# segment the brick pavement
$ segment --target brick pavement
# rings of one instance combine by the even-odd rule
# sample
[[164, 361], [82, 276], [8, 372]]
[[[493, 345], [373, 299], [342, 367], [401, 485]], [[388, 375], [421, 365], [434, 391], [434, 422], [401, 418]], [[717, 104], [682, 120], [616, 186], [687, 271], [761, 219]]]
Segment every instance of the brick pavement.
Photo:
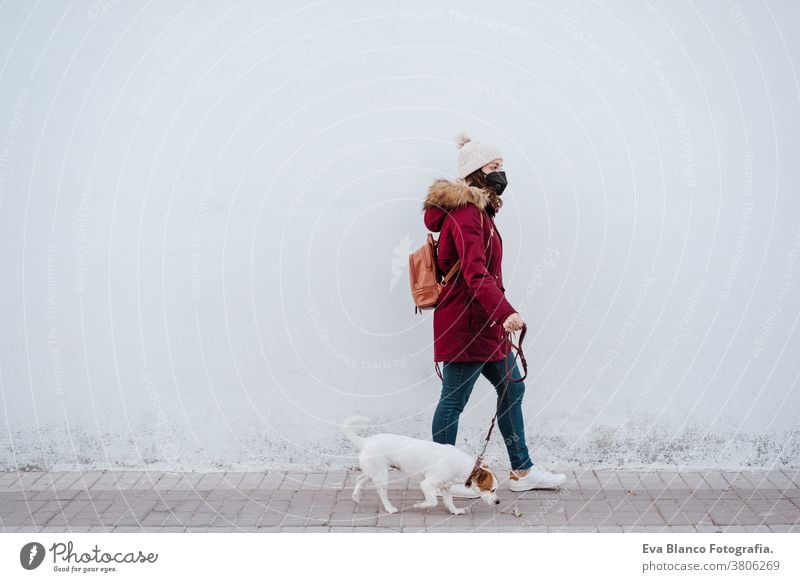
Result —
[[568, 480], [560, 490], [514, 493], [500, 485], [501, 505], [489, 506], [480, 500], [456, 499], [457, 506], [469, 508], [467, 514], [452, 517], [442, 504], [430, 510], [410, 508], [424, 497], [417, 486], [419, 479], [393, 470], [389, 496], [401, 511], [393, 516], [384, 512], [372, 485], [365, 487], [359, 507], [350, 498], [357, 471], [319, 472], [271, 471], [267, 473], [185, 473], [106, 470], [81, 472], [0, 472], [0, 532], [174, 531], [319, 532], [475, 531], [578, 532], [800, 532], [800, 472], [781, 472], [568, 470]]

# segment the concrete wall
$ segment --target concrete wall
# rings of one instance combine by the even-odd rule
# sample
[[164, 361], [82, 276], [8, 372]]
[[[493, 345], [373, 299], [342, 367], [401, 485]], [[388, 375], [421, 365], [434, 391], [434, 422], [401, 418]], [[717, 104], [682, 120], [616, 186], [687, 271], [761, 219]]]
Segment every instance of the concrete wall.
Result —
[[[365, 413], [379, 430], [427, 437], [440, 386], [432, 365], [432, 314], [415, 315], [407, 286], [407, 255], [425, 240], [419, 205], [431, 180], [454, 172], [456, 134], [462, 130], [503, 150], [509, 181], [498, 223], [505, 242], [504, 271], [508, 297], [529, 323], [525, 412], [533, 461], [550, 466], [798, 466], [800, 254], [800, 94], [797, 2], [568, 2], [564, 4], [450, 2], [182, 3], [116, 2], [109, 0], [66, 5], [13, 2], [0, 7], [0, 311], [0, 466], [65, 469], [115, 466], [184, 469], [353, 466], [356, 457], [336, 426], [349, 413]], [[481, 378], [462, 420], [458, 445], [474, 452], [493, 412], [492, 386]], [[498, 435], [489, 454], [502, 465], [505, 459]]]

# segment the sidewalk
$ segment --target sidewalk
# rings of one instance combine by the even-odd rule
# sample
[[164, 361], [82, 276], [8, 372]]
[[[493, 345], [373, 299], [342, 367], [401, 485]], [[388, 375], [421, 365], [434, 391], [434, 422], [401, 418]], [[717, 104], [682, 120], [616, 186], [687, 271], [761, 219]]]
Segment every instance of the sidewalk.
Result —
[[441, 505], [424, 511], [410, 506], [424, 497], [417, 486], [418, 480], [393, 471], [389, 497], [401, 511], [393, 516], [384, 512], [371, 483], [363, 492], [360, 507], [350, 499], [356, 472], [182, 473], [107, 470], [81, 472], [0, 472], [0, 532], [133, 531], [170, 532], [378, 532], [419, 531], [634, 532], [800, 532], [800, 472], [649, 471], [581, 470], [567, 472], [568, 480], [560, 490], [513, 493], [503, 483], [498, 491], [502, 503], [493, 507], [477, 499], [456, 499], [456, 506], [469, 508], [466, 515], [453, 516]]

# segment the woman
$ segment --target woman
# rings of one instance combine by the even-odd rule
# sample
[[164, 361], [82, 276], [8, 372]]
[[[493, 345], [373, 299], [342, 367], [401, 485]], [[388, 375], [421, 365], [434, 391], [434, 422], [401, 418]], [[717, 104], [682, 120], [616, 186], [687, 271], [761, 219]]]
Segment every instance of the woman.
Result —
[[[510, 382], [505, 396], [500, 402], [507, 364], [511, 378], [521, 378], [512, 352], [507, 352], [506, 331], [517, 331], [523, 327], [523, 318], [505, 298], [501, 267], [502, 255], [502, 240], [493, 219], [502, 204], [501, 196], [506, 185], [502, 155], [495, 148], [473, 141], [463, 134], [459, 137], [458, 180], [437, 179], [433, 184], [423, 205], [425, 226], [432, 232], [439, 232], [438, 261], [441, 271], [446, 273], [460, 257], [460, 269], [444, 288], [434, 313], [434, 361], [443, 362], [443, 384], [440, 398], [432, 423], [433, 441], [455, 445], [459, 418], [481, 373], [494, 385], [498, 395], [498, 425], [504, 439], [511, 465], [510, 488], [514, 491], [557, 487], [566, 480], [565, 475], [548, 473], [532, 463], [525, 441], [522, 402], [525, 382]], [[452, 492], [461, 497], [477, 497], [463, 485]]]

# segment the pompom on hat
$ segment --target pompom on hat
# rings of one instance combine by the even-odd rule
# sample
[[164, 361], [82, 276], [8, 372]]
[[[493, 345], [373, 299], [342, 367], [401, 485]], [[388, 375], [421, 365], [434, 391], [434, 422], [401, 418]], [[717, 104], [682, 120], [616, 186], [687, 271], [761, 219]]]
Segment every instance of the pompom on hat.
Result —
[[496, 159], [502, 159], [502, 155], [499, 150], [490, 146], [474, 141], [464, 133], [460, 133], [456, 139], [456, 142], [460, 150], [458, 155], [457, 168], [458, 179], [462, 179], [483, 166]]

